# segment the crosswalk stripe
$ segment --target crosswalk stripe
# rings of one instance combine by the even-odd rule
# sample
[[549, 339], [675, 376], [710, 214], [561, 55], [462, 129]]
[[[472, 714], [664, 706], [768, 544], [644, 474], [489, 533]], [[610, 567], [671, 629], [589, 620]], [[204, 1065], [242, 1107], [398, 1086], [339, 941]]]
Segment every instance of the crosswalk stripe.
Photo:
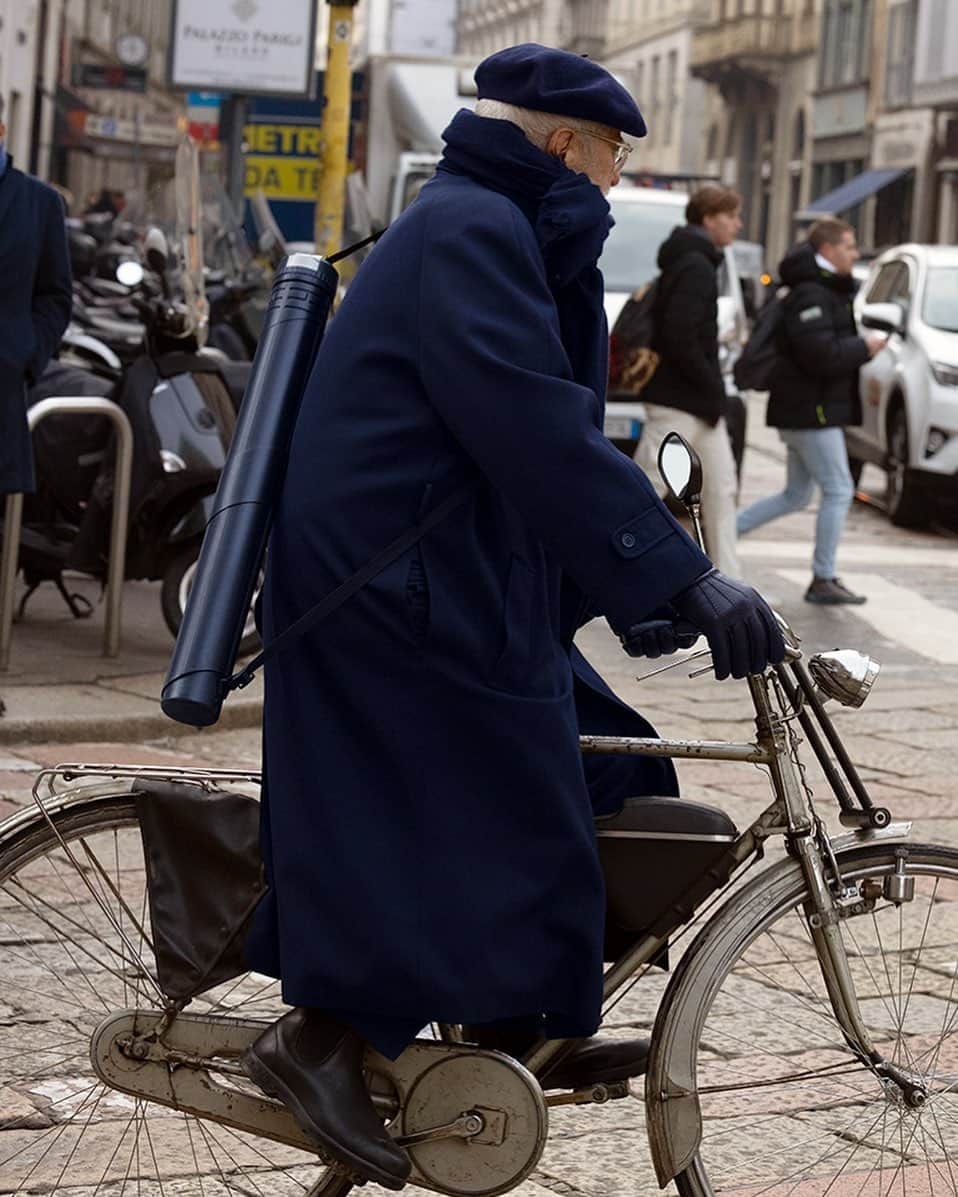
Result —
[[[852, 591], [868, 596], [866, 604], [848, 609], [875, 628], [882, 636], [918, 654], [942, 664], [958, 664], [958, 614], [933, 603], [912, 589], [898, 585], [877, 574], [850, 574], [843, 571], [842, 580]], [[775, 571], [779, 576], [805, 589], [808, 583], [808, 570], [785, 570]]]
[[[848, 563], [878, 567], [888, 565], [899, 567], [906, 565], [951, 569], [958, 569], [958, 540], [951, 549], [940, 549], [902, 544], [843, 543], [838, 554], [842, 568]], [[740, 558], [752, 560], [787, 561], [796, 560], [811, 563], [811, 543], [804, 541], [787, 542], [760, 540], [744, 537], [738, 541], [737, 551]]]

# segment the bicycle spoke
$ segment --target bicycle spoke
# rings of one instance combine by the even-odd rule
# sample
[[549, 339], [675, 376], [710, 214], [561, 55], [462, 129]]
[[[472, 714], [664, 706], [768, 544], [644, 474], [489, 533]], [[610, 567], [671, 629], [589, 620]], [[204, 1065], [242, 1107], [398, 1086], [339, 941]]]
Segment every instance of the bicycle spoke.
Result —
[[[725, 971], [718, 986], [708, 980], [709, 954], [696, 950], [695, 992], [708, 993], [708, 1008], [695, 1027], [701, 1050], [710, 1049], [708, 1058], [700, 1058], [693, 1072], [703, 1120], [702, 1137], [688, 1183], [679, 1186], [682, 1197], [709, 1197], [730, 1189], [738, 1197], [907, 1197], [909, 1192], [958, 1194], [953, 1142], [958, 1143], [958, 1002], [958, 966], [943, 970], [944, 950], [953, 951], [949, 921], [958, 907], [958, 853], [930, 848], [947, 858], [942, 867], [928, 867], [909, 850], [908, 873], [920, 879], [914, 901], [877, 905], [864, 920], [858, 915], [842, 920], [852, 982], [857, 984], [861, 1013], [879, 1051], [927, 1085], [925, 1105], [912, 1108], [892, 1080], [882, 1081], [852, 1053], [835, 1018], [806, 918], [805, 895], [797, 882], [794, 897], [774, 911], [755, 898], [755, 931], [743, 926], [734, 952], [716, 933], [714, 955]], [[873, 852], [885, 861], [878, 873], [895, 871], [894, 847]], [[727, 916], [721, 924], [725, 937], [734, 926]], [[861, 876], [875, 875], [863, 864]]]
[[[9, 1009], [30, 1028], [27, 1035], [19, 1034], [19, 1024], [4, 1025], [0, 1051], [0, 1084], [30, 1104], [12, 1109], [0, 1138], [0, 1189], [11, 1193], [79, 1191], [100, 1197], [165, 1197], [234, 1195], [238, 1197], [268, 1197], [277, 1190], [305, 1193], [311, 1189], [296, 1173], [312, 1157], [269, 1139], [146, 1102], [141, 1096], [117, 1094], [93, 1075], [89, 1057], [90, 1035], [103, 1015], [162, 996], [152, 966], [153, 940], [141, 840], [133, 799], [111, 800], [109, 818], [93, 812], [49, 830], [45, 851], [33, 838], [22, 865], [9, 855], [0, 859], [0, 1011]], [[196, 1004], [206, 1017], [230, 1015], [245, 1008], [282, 1011], [278, 982], [247, 973], [223, 985]]]

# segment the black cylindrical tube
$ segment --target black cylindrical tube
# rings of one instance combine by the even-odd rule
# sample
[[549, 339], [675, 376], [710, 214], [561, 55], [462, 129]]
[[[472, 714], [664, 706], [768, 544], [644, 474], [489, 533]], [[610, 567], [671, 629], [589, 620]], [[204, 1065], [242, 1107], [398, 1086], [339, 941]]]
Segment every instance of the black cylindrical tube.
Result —
[[224, 683], [231, 673], [263, 556], [271, 519], [283, 482], [289, 445], [304, 390], [321, 340], [338, 282], [337, 271], [324, 260], [304, 253], [289, 256], [276, 276], [245, 396], [206, 530], [189, 602], [179, 631], [161, 697], [162, 710], [172, 719], [194, 726], [209, 726], [218, 720], [224, 696]]

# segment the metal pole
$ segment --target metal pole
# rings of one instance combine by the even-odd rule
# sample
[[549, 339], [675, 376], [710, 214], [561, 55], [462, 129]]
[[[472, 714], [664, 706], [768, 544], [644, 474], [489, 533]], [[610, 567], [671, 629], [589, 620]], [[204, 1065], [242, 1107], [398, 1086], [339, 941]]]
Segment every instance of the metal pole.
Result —
[[[128, 418], [117, 404], [108, 399], [87, 397], [55, 397], [40, 401], [28, 410], [28, 425], [31, 431], [49, 414], [92, 414], [105, 416], [112, 421], [117, 434], [110, 545], [106, 591], [106, 613], [103, 656], [118, 656], [120, 639], [122, 588], [125, 574], [125, 559], [133, 451], [133, 432]], [[22, 520], [23, 494], [9, 494], [6, 501], [2, 557], [0, 561], [0, 671], [5, 672], [9, 667], [15, 582]]]
[[228, 104], [228, 126], [226, 142], [227, 151], [226, 168], [226, 191], [236, 211], [242, 214], [244, 202], [246, 169], [243, 149], [248, 108], [246, 95], [233, 93], [230, 97]]
[[12, 624], [15, 578], [17, 571], [20, 529], [22, 519], [23, 493], [10, 493], [6, 497], [2, 554], [0, 561], [0, 672], [8, 670]]
[[322, 141], [319, 188], [316, 205], [314, 230], [316, 254], [327, 257], [342, 248], [345, 207], [345, 184], [347, 168], [351, 86], [351, 78], [349, 58], [352, 38], [353, 9], [357, 0], [327, 0], [330, 6], [327, 58], [324, 86], [324, 104], [321, 129]]

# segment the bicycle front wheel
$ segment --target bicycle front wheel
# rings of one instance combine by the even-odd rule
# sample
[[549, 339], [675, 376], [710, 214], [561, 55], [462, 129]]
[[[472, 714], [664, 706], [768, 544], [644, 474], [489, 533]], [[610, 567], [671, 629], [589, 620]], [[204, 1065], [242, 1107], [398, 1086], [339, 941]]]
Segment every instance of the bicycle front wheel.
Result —
[[[648, 1086], [650, 1132], [683, 1197], [706, 1197], [732, 1193], [756, 1197], [890, 1197], [958, 1192], [958, 851], [942, 846], [891, 843], [853, 849], [840, 857], [843, 877], [871, 902], [840, 924], [863, 1017], [879, 1052], [917, 1082], [925, 1094], [923, 1104], [909, 1105], [898, 1085], [882, 1081], [851, 1052], [832, 1012], [803, 908], [807, 890], [800, 870], [792, 861], [773, 867], [738, 894], [704, 929], [681, 963], [659, 1013], [654, 1038], [657, 1046]], [[889, 898], [912, 889], [914, 895], [899, 904]], [[887, 881], [897, 871], [909, 884]]]
[[[352, 1186], [345, 1178], [322, 1165], [316, 1155], [114, 1091], [99, 1081], [90, 1064], [90, 1035], [109, 1013], [131, 1007], [159, 1008], [162, 1004], [152, 956], [143, 850], [134, 801], [129, 794], [115, 794], [64, 808], [47, 820], [41, 816], [0, 839], [0, 1194], [56, 1193], [62, 1197], [133, 1194], [143, 1197], [183, 1194], [211, 1197], [269, 1195], [273, 1197], [342, 1197]], [[205, 1014], [272, 1020], [284, 1012], [277, 982], [249, 973], [194, 1000], [194, 1009]]]

